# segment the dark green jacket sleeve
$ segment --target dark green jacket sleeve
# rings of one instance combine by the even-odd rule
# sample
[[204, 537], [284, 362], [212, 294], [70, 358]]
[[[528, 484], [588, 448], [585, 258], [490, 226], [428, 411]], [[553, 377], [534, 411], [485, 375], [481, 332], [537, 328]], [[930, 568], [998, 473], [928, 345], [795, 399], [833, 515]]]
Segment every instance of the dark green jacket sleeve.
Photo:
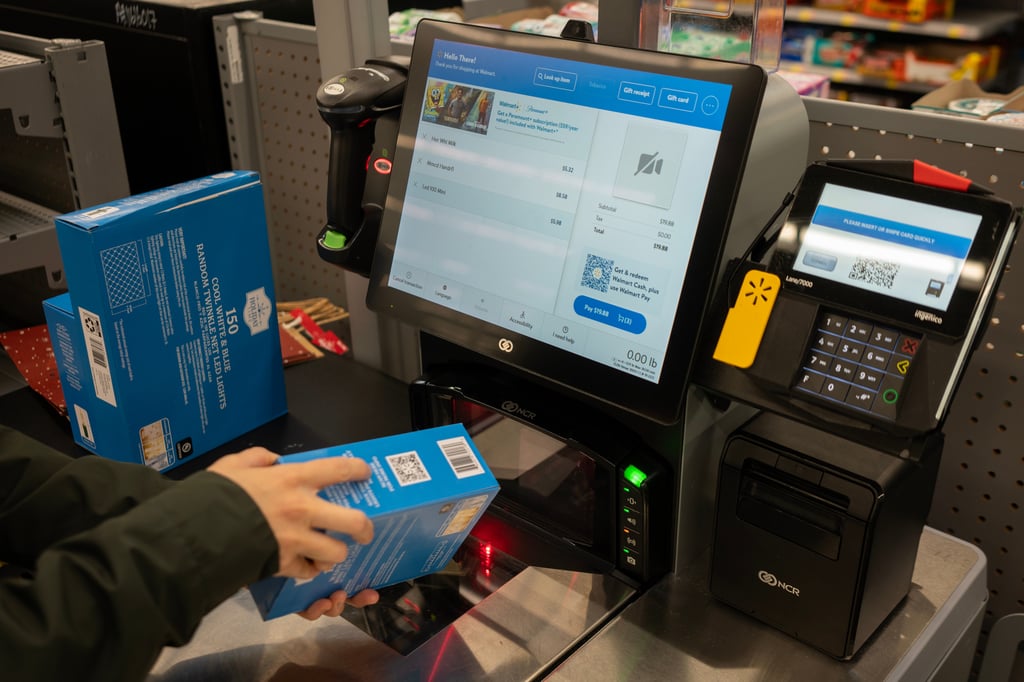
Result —
[[140, 465], [121, 464], [93, 456], [74, 460], [0, 426], [0, 558], [33, 568], [31, 577], [8, 578], [0, 582], [0, 661], [4, 662], [4, 678], [23, 680], [141, 680], [164, 646], [186, 643], [205, 614], [240, 588], [278, 570], [277, 544], [259, 509], [241, 488], [220, 475], [203, 471], [176, 483]]

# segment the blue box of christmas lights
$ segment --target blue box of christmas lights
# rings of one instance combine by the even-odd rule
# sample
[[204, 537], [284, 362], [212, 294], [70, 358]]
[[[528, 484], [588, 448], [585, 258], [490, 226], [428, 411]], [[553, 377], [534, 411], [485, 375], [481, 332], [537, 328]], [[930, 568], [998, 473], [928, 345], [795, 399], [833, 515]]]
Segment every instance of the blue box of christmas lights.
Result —
[[58, 216], [55, 223], [69, 293], [49, 300], [44, 306], [75, 441], [95, 454], [167, 470], [287, 412], [262, 185], [256, 172], [234, 170]]
[[499, 486], [462, 424], [455, 424], [285, 456], [277, 466], [331, 456], [358, 457], [369, 463], [372, 473], [368, 480], [338, 484], [321, 490], [320, 495], [333, 503], [365, 512], [374, 524], [374, 539], [367, 545], [358, 545], [342, 534], [337, 536], [350, 544], [347, 560], [309, 580], [275, 577], [252, 584], [249, 589], [264, 620], [303, 610], [315, 601], [341, 589], [351, 596], [366, 588], [379, 588], [436, 572], [446, 566], [497, 493]]

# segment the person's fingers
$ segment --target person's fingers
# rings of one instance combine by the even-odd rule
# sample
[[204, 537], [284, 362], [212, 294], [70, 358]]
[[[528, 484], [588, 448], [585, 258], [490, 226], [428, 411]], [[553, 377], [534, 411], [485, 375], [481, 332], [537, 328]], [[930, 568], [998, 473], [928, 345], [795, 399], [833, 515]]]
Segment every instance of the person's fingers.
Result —
[[330, 596], [331, 607], [325, 611], [323, 615], [330, 617], [337, 617], [343, 612], [346, 606], [347, 596], [344, 591], [337, 591]]
[[252, 447], [241, 451], [238, 456], [247, 466], [254, 467], [272, 466], [280, 459], [278, 454], [261, 447]]
[[320, 573], [312, 563], [303, 557], [294, 556], [286, 561], [282, 560], [278, 571], [274, 575], [305, 580], [317, 577]]
[[379, 594], [376, 590], [370, 589], [363, 590], [347, 601], [347, 603], [357, 608], [361, 608], [375, 604], [379, 601]]
[[308, 620], [315, 620], [328, 613], [333, 606], [332, 600], [324, 598], [325, 599], [319, 599], [298, 614], [302, 617]]
[[346, 534], [360, 544], [367, 544], [372, 540], [374, 531], [372, 523], [364, 512], [337, 505], [318, 498], [312, 504], [309, 510], [309, 517], [312, 527]]
[[370, 466], [360, 458], [339, 456], [325, 458], [304, 462], [287, 463], [282, 466], [288, 467], [289, 474], [296, 481], [318, 489], [344, 481], [363, 480], [370, 476]]
[[313, 569], [319, 571], [318, 566], [323, 565], [329, 568], [344, 561], [348, 555], [348, 548], [345, 543], [321, 532], [311, 530], [295, 538], [291, 548], [297, 557], [304, 558]]
[[244, 468], [270, 466], [276, 463], [279, 458], [277, 454], [261, 447], [252, 447], [236, 453], [224, 456], [212, 464], [209, 468], [216, 470], [219, 468]]
[[321, 617], [339, 617], [348, 604], [359, 609], [376, 603], [379, 599], [378, 592], [372, 589], [364, 589], [351, 599], [348, 599], [346, 593], [342, 590], [338, 590], [327, 597], [316, 600], [304, 610], [297, 614], [308, 620], [315, 620]]

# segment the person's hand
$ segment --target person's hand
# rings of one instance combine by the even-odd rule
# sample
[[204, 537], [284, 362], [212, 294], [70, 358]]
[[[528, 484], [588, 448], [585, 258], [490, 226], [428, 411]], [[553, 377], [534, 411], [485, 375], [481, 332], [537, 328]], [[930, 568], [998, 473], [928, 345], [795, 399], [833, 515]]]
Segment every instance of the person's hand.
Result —
[[375, 590], [367, 589], [360, 592], [352, 599], [348, 599], [345, 592], [339, 590], [328, 597], [317, 600], [306, 609], [297, 615], [311, 621], [323, 616], [334, 617], [339, 616], [347, 604], [360, 608], [374, 604], [379, 600], [379, 595]]
[[[262, 512], [278, 544], [279, 552], [279, 569], [276, 575], [299, 578], [311, 578], [345, 560], [349, 552], [345, 543], [327, 535], [320, 529], [344, 533], [363, 545], [373, 538], [373, 525], [363, 512], [331, 503], [318, 496], [318, 491], [327, 486], [346, 481], [367, 479], [371, 470], [363, 460], [352, 457], [329, 457], [310, 461], [273, 466], [278, 459], [277, 455], [263, 448], [250, 448], [235, 454], [225, 456], [211, 465], [208, 470], [230, 479], [248, 493]], [[335, 608], [333, 600], [327, 612]]]

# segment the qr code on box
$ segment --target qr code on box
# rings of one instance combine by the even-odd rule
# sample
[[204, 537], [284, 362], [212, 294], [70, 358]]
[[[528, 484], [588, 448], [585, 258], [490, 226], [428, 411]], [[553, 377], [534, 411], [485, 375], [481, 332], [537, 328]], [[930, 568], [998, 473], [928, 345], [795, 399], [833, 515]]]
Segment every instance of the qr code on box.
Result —
[[400, 486], [405, 486], [420, 483], [431, 480], [431, 478], [418, 454], [414, 450], [389, 456], [385, 458]]

